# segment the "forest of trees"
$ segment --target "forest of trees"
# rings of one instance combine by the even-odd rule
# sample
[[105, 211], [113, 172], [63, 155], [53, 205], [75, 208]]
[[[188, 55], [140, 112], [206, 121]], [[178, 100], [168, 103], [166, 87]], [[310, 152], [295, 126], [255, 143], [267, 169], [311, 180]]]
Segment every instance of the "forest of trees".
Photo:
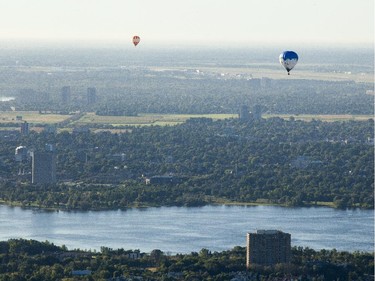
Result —
[[[352, 81], [330, 81], [293, 79], [283, 80], [263, 78], [257, 79], [242, 75], [223, 78], [217, 73], [197, 74], [193, 71], [186, 71], [180, 70], [159, 72], [148, 69], [134, 70], [121, 69], [97, 70], [68, 73], [56, 73], [49, 77], [44, 73], [34, 72], [19, 72], [8, 68], [6, 73], [0, 73], [0, 84], [2, 77], [7, 80], [3, 82], [12, 87], [7, 91], [15, 100], [0, 103], [0, 110], [9, 111], [13, 108], [17, 110], [51, 111], [65, 113], [81, 111], [93, 111], [100, 115], [126, 115], [133, 116], [139, 113], [180, 114], [216, 114], [220, 113], [235, 114], [239, 112], [239, 108], [245, 104], [251, 108], [256, 104], [261, 106], [264, 113], [279, 114], [374, 114], [373, 97], [365, 92], [373, 89], [373, 84], [367, 83], [356, 83]], [[95, 86], [97, 91], [97, 101], [92, 104], [87, 104], [87, 88]], [[71, 87], [71, 99], [67, 102], [62, 102], [61, 88], [67, 85]]]
[[[0, 138], [0, 199], [6, 202], [32, 206], [74, 209], [112, 209], [145, 206], [175, 205], [196, 206], [207, 204], [227, 202], [280, 204], [294, 206], [310, 205], [328, 202], [339, 208], [352, 207], [373, 208], [374, 168], [373, 131], [374, 121], [325, 122], [317, 121], [307, 122], [272, 118], [267, 119], [244, 121], [237, 119], [214, 121], [207, 119], [192, 120], [184, 124], [173, 126], [132, 127], [127, 133], [113, 134], [109, 132], [97, 133], [73, 133], [63, 132], [56, 134], [31, 132], [28, 136], [9, 138]], [[20, 163], [14, 160], [14, 149], [21, 144], [36, 151], [44, 150], [46, 142], [56, 146], [58, 183], [46, 185], [34, 185], [30, 183], [31, 161]], [[146, 184], [146, 179], [166, 175], [175, 180], [170, 183], [161, 183]], [[25, 175], [18, 175], [20, 168], [26, 171]]]
[[[337, 122], [285, 120], [280, 118], [241, 120], [237, 118], [217, 121], [209, 119], [192, 119], [183, 124], [174, 126], [125, 127], [127, 132], [75, 133], [59, 130], [59, 133], [31, 132], [27, 135], [11, 132], [9, 127], [18, 127], [19, 123], [0, 122], [0, 203], [32, 207], [71, 210], [100, 210], [152, 206], [199, 206], [207, 204], [237, 203], [276, 204], [291, 206], [329, 205], [338, 208], [374, 208], [374, 120]], [[263, 60], [270, 54], [270, 50], [252, 50], [220, 51], [163, 50], [139, 55], [122, 50], [66, 49], [38, 49], [1, 50], [0, 95], [15, 98], [0, 103], [0, 111], [33, 111], [70, 114], [74, 120], [87, 112], [111, 116], [135, 116], [141, 113], [166, 114], [237, 114], [242, 106], [259, 106], [264, 114], [279, 114], [374, 115], [374, 84], [347, 80], [333, 81], [295, 79], [292, 75], [286, 79], [255, 78], [249, 71], [240, 71], [258, 63], [257, 58], [266, 62], [262, 67], [283, 71], [275, 60]], [[367, 281], [374, 280], [374, 254], [292, 247], [292, 262], [287, 265], [245, 268], [245, 248], [239, 246], [223, 252], [211, 252], [208, 248], [188, 254], [167, 254], [157, 249], [148, 254], [137, 250], [111, 249], [104, 246], [98, 251], [69, 250], [63, 245], [20, 239], [0, 241], [0, 281], [149, 280], [302, 280], [350, 280]], [[31, 160], [15, 161], [15, 148], [22, 145], [31, 151], [44, 151], [46, 143], [56, 147], [57, 183], [43, 185], [31, 183]], [[337, 50], [337, 54], [326, 53], [325, 64], [308, 63], [308, 54], [301, 68], [304, 73], [342, 73], [351, 71], [367, 75], [374, 72], [373, 64], [368, 62], [368, 55], [356, 51], [356, 66]], [[87, 91], [89, 87], [96, 87], [96, 100], [88, 104]], [[71, 96], [63, 101], [61, 90], [65, 85], [71, 88]], [[112, 128], [111, 124], [91, 124], [91, 127]], [[167, 176], [171, 181], [151, 181]], [[62, 122], [56, 126], [66, 127]]]
[[259, 266], [255, 265], [246, 271], [246, 249], [238, 246], [224, 252], [212, 252], [208, 249], [202, 249], [198, 252], [170, 255], [156, 249], [148, 253], [142, 253], [138, 250], [113, 249], [103, 246], [99, 252], [95, 251], [69, 250], [63, 245], [57, 246], [49, 242], [40, 242], [33, 240], [12, 239], [0, 242], [0, 281], [50, 281], [63, 280], [67, 281], [80, 280], [118, 280], [122, 281], [129, 280], [189, 280], [193, 281], [204, 280], [254, 280], [290, 280], [311, 281], [315, 280], [366, 281], [374, 280], [374, 253], [352, 252], [341, 252], [334, 250], [315, 250], [307, 248], [297, 247], [292, 247], [292, 260], [290, 264], [278, 264], [274, 266]]

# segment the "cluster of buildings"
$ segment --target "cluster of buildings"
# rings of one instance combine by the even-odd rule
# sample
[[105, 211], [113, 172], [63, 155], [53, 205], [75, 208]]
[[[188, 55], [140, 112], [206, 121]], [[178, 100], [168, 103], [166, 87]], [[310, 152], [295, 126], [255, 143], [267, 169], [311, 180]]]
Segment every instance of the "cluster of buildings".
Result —
[[259, 105], [254, 105], [252, 111], [250, 111], [248, 106], [247, 105], [243, 105], [240, 109], [239, 115], [239, 119], [244, 121], [253, 120], [260, 120], [262, 117], [262, 107]]
[[[61, 101], [63, 105], [67, 105], [71, 103], [71, 90], [70, 86], [63, 86], [61, 89]], [[97, 91], [95, 87], [90, 87], [88, 88], [87, 89], [86, 100], [88, 105], [91, 105], [96, 103], [97, 101]]]
[[[33, 184], [48, 184], [56, 182], [56, 154], [54, 146], [51, 144], [46, 144], [44, 151], [30, 151], [24, 146], [20, 146], [15, 149], [15, 160], [20, 163], [27, 162], [31, 159], [32, 167], [32, 172], [31, 172]], [[19, 171], [23, 174], [24, 172]]]

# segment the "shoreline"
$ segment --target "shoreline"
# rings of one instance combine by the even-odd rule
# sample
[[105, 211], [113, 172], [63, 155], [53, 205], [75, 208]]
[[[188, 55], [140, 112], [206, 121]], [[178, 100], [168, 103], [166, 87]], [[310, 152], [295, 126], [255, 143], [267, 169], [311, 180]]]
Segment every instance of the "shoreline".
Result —
[[140, 205], [135, 205], [129, 206], [125, 208], [94, 208], [84, 209], [76, 208], [54, 207], [42, 207], [35, 204], [24, 205], [22, 202], [14, 201], [11, 202], [0, 199], [0, 205], [11, 207], [19, 207], [23, 209], [34, 209], [52, 212], [66, 211], [69, 212], [73, 211], [76, 212], [89, 212], [112, 211], [119, 211], [117, 210], [125, 211], [131, 209], [161, 208], [162, 207], [177, 207], [194, 208], [198, 208], [206, 206], [270, 206], [274, 206], [286, 208], [300, 208], [323, 207], [344, 210], [349, 209], [372, 210], [374, 209], [372, 208], [351, 207], [339, 208], [335, 206], [334, 202], [327, 202], [305, 203], [301, 205], [296, 205], [292, 206], [287, 204], [282, 204], [267, 202], [240, 202], [222, 201], [214, 202], [197, 206], [181, 205]]

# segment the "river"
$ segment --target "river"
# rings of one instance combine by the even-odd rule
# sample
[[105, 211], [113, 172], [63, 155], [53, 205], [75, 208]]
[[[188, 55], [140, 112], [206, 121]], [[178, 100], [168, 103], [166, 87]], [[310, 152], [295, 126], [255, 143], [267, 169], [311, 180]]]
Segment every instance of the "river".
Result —
[[204, 248], [214, 251], [228, 250], [236, 246], [246, 246], [246, 232], [253, 232], [259, 229], [278, 229], [292, 234], [292, 246], [301, 246], [316, 249], [334, 249], [348, 251], [373, 251], [374, 241], [374, 210], [340, 210], [323, 207], [295, 208], [288, 208], [273, 206], [210, 206], [189, 208], [185, 207], [168, 207], [137, 209], [131, 209], [124, 211], [100, 211], [78, 212], [56, 211], [52, 212], [0, 205], [0, 241], [16, 238], [34, 239], [40, 241], [47, 240], [59, 246], [65, 245], [70, 249], [100, 250], [100, 246], [129, 249], [139, 249], [143, 252], [149, 252], [156, 248], [170, 254], [197, 252]]

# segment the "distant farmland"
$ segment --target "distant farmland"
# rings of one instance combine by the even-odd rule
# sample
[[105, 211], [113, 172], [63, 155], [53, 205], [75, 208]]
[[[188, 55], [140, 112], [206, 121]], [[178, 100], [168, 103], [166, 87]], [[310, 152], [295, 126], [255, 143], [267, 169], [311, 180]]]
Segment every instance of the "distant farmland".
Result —
[[92, 113], [88, 113], [78, 120], [73, 123], [76, 125], [85, 125], [90, 126], [90, 124], [106, 124], [114, 126], [138, 126], [161, 125], [159, 126], [168, 125], [175, 125], [183, 123], [187, 120], [191, 118], [211, 118], [214, 120], [232, 118], [237, 118], [239, 114], [203, 114], [199, 115], [179, 114], [140, 114], [137, 116], [99, 116]]
[[[140, 114], [137, 116], [99, 116], [92, 113], [88, 113], [74, 123], [77, 125], [83, 125], [90, 126], [90, 124], [105, 124], [115, 126], [130, 126], [169, 125], [174, 125], [183, 123], [192, 118], [210, 118], [214, 120], [238, 118], [238, 114], [203, 114], [199, 115], [191, 114], [193, 115], [185, 114]], [[296, 120], [311, 121], [315, 119], [327, 122], [342, 121], [347, 121], [351, 120], [356, 121], [365, 121], [369, 119], [374, 119], [374, 116], [370, 115], [308, 115], [278, 114], [268, 115], [266, 114], [262, 116], [265, 118], [280, 117], [278, 118], [288, 119], [292, 117]]]
[[317, 120], [328, 122], [343, 121], [365, 121], [369, 119], [374, 119], [374, 115], [313, 115], [305, 114], [297, 115], [289, 114], [291, 115], [285, 114], [272, 114], [268, 115], [264, 115], [263, 117], [266, 118], [279, 117], [285, 119], [290, 119], [291, 117], [295, 119], [296, 120], [308, 121]]
[[[61, 122], [65, 120], [70, 117], [72, 116], [70, 115], [55, 114], [47, 113], [40, 113], [37, 111], [12, 111], [6, 112], [2, 111], [4, 112], [0, 112], [0, 124], [3, 123], [21, 123], [25, 121], [29, 123], [48, 124], [53, 124]], [[21, 117], [20, 120], [17, 120], [17, 117]]]
[[[111, 125], [113, 128], [125, 126], [168, 126], [177, 125], [185, 122], [191, 118], [210, 118], [214, 120], [238, 118], [238, 114], [152, 114], [140, 114], [137, 116], [100, 116], [93, 113], [85, 113], [80, 119], [70, 122], [68, 121], [64, 127], [68, 127], [85, 126], [93, 128], [100, 127], [104, 125]], [[45, 113], [41, 114], [36, 111], [26, 111], [24, 112], [18, 111], [12, 112], [0, 112], [0, 126], [7, 127], [7, 124], [14, 124], [17, 128], [22, 122], [26, 121], [35, 127], [36, 124], [45, 125], [51, 125], [59, 123], [66, 120], [73, 115], [65, 115]], [[293, 118], [296, 120], [310, 121], [315, 120], [319, 120], [327, 122], [342, 121], [364, 121], [375, 118], [371, 115], [309, 115], [275, 114], [264, 114], [262, 117], [266, 119], [276, 117], [287, 119]]]

